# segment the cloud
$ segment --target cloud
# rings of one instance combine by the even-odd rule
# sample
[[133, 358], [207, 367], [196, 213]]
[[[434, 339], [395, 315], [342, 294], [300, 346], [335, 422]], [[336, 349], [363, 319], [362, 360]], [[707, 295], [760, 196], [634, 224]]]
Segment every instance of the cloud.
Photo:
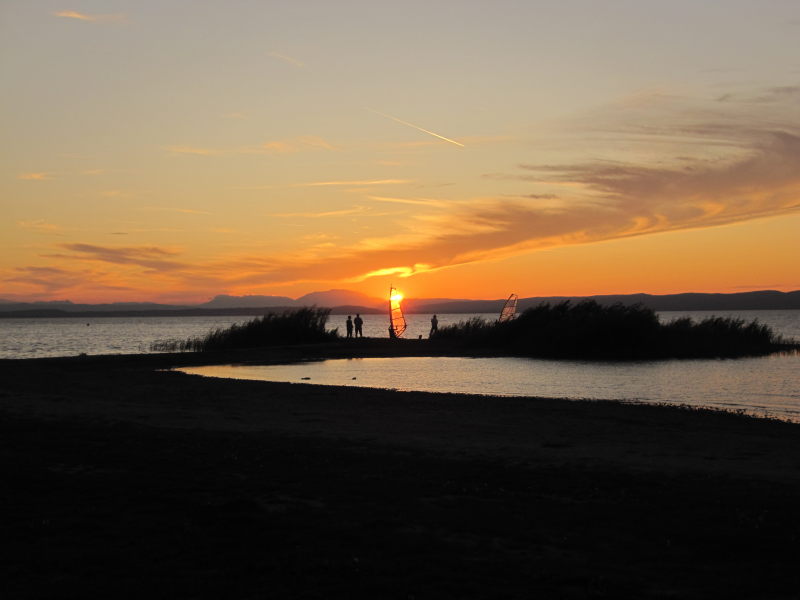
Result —
[[92, 15], [69, 10], [64, 10], [51, 13], [56, 17], [72, 19], [90, 23], [117, 22], [122, 22], [126, 20], [127, 16], [123, 14], [98, 14]]
[[193, 209], [181, 208], [168, 207], [152, 206], [143, 206], [142, 210], [162, 212], [172, 212], [181, 214], [204, 215], [212, 215], [211, 212]]
[[304, 68], [305, 64], [301, 61], [297, 59], [282, 53], [274, 51], [267, 53], [268, 57], [269, 56], [280, 60], [295, 67], [300, 68]]
[[320, 232], [318, 233], [310, 234], [303, 236], [303, 240], [309, 241], [322, 242], [328, 242], [333, 240], [340, 239], [340, 236], [324, 232]]
[[16, 224], [18, 228], [44, 233], [58, 233], [63, 230], [60, 226], [40, 220], [33, 220], [31, 221], [18, 221]]
[[378, 277], [382, 277], [395, 275], [401, 278], [405, 278], [431, 270], [429, 265], [421, 264], [416, 264], [412, 267], [402, 266], [383, 268], [358, 275], [347, 280], [347, 282], [355, 283], [364, 281], [371, 278]]
[[725, 161], [697, 161], [692, 165], [655, 167], [650, 165], [593, 163], [554, 166], [538, 165], [522, 165], [525, 170], [543, 174], [544, 178], [580, 184], [619, 219], [650, 222], [652, 230], [664, 230], [716, 225], [781, 213], [800, 207], [800, 173], [796, 167], [800, 162], [800, 135], [781, 131], [762, 132], [745, 156], [731, 158]]
[[722, 103], [728, 102], [751, 103], [776, 103], [780, 104], [785, 102], [800, 99], [800, 86], [794, 85], [788, 86], [778, 86], [772, 87], [755, 94], [746, 92], [730, 92], [722, 94], [716, 97], [715, 100]]
[[[347, 247], [341, 246], [324, 256], [299, 254], [271, 264], [254, 277], [263, 283], [338, 279], [351, 281], [390, 275], [401, 276], [512, 256], [554, 246], [581, 244], [677, 230], [705, 228], [800, 211], [800, 126], [796, 120], [795, 90], [773, 88], [746, 96], [751, 99], [724, 104], [672, 98], [669, 102], [625, 102], [594, 114], [582, 124], [586, 146], [599, 154], [595, 160], [541, 164], [522, 161], [513, 172], [490, 175], [501, 185], [518, 184], [534, 189], [509, 197], [506, 193], [472, 200], [428, 203], [426, 199], [368, 196], [371, 200], [418, 205], [420, 210], [397, 221], [390, 235], [364, 239]], [[648, 153], [630, 151], [632, 141], [648, 145]], [[317, 182], [322, 185], [357, 185], [352, 182]], [[769, 103], [751, 100], [769, 96]], [[573, 123], [568, 135], [578, 134]]]
[[[52, 294], [70, 292], [126, 291], [130, 288], [115, 281], [113, 277], [104, 272], [88, 269], [64, 269], [51, 266], [27, 266], [15, 268], [12, 276], [2, 278], [7, 283], [16, 284], [26, 290], [35, 289], [33, 293], [34, 297], [44, 293], [46, 298]], [[31, 294], [29, 293], [19, 299], [30, 299]]]
[[554, 194], [535, 194], [526, 194], [521, 197], [526, 198], [538, 200], [556, 200], [560, 198]]
[[271, 217], [292, 217], [315, 218], [319, 218], [337, 216], [345, 216], [355, 214], [362, 214], [370, 210], [366, 207], [357, 206], [352, 208], [332, 211], [319, 212], [317, 211], [302, 212], [286, 213], [278, 213], [270, 214]]
[[[476, 198], [444, 201], [426, 198], [376, 195], [366, 197], [377, 202], [415, 206], [377, 233], [351, 242], [320, 240], [319, 245], [300, 239], [295, 252], [267, 255], [228, 255], [196, 265], [185, 261], [173, 250], [154, 247], [108, 247], [89, 244], [65, 244], [62, 259], [145, 268], [149, 281], [167, 281], [188, 290], [258, 290], [301, 281], [357, 281], [377, 277], [407, 277], [464, 264], [495, 260], [551, 247], [587, 243], [679, 230], [705, 228], [800, 211], [800, 126], [796, 117], [796, 98], [793, 91], [772, 89], [737, 94], [730, 102], [673, 98], [668, 102], [617, 103], [565, 125], [564, 140], [580, 145], [583, 155], [593, 159], [536, 161], [519, 156], [504, 173], [490, 174], [484, 183], [498, 188], [495, 194]], [[296, 187], [335, 186], [363, 187], [412, 183], [404, 178], [300, 182]], [[293, 216], [312, 216], [306, 213], [289, 213]], [[752, 100], [769, 96], [770, 102]]]
[[18, 179], [25, 180], [37, 181], [53, 179], [52, 178], [51, 174], [44, 172], [31, 172], [27, 173], [22, 173], [17, 176]]
[[384, 185], [392, 185], [412, 183], [412, 180], [400, 179], [379, 179], [377, 180], [336, 180], [312, 182], [293, 184], [293, 187], [312, 187], [335, 186], [361, 186]]
[[231, 189], [238, 190], [246, 190], [250, 191], [259, 190], [266, 190], [284, 187], [350, 187], [357, 188], [370, 186], [389, 185], [396, 185], [413, 183], [413, 180], [399, 179], [375, 179], [371, 180], [336, 180], [298, 183], [290, 184], [271, 184], [252, 186], [238, 186]]
[[211, 156], [220, 154], [221, 152], [217, 150], [206, 148], [201, 148], [189, 146], [176, 145], [172, 146], [168, 146], [166, 150], [171, 153], [178, 154], [184, 154], [204, 156]]
[[266, 142], [256, 148], [242, 151], [246, 153], [272, 153], [277, 154], [294, 153], [309, 150], [326, 150], [333, 151], [339, 149], [320, 137], [314, 136], [300, 136], [300, 137], [284, 140], [278, 140]]
[[187, 268], [186, 264], [171, 259], [178, 253], [175, 251], [152, 246], [122, 247], [110, 247], [81, 243], [67, 243], [59, 246], [74, 253], [70, 255], [56, 255], [52, 257], [105, 262], [109, 263], [137, 265], [155, 271], [170, 271]]
[[317, 150], [337, 151], [339, 148], [319, 136], [308, 135], [282, 140], [271, 140], [258, 145], [233, 148], [209, 148], [184, 145], [174, 145], [165, 147], [167, 151], [174, 154], [183, 154], [205, 156], [264, 154], [286, 154]]
[[369, 195], [368, 198], [375, 201], [387, 203], [391, 203], [411, 205], [430, 207], [443, 207], [453, 204], [451, 203], [440, 199], [422, 198], [403, 198]]

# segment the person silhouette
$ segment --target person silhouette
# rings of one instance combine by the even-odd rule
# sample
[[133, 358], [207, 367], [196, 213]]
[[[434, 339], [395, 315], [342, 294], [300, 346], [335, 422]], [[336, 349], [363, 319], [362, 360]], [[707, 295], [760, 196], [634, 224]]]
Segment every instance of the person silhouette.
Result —
[[433, 334], [437, 332], [438, 330], [438, 319], [436, 315], [434, 314], [431, 319], [431, 330], [430, 328], [429, 338], [433, 336]]
[[353, 323], [352, 319], [350, 315], [347, 316], [346, 325], [346, 336], [348, 339], [353, 337]]
[[355, 327], [355, 337], [363, 337], [363, 330], [362, 332], [363, 321], [359, 314], [357, 314], [353, 322]]

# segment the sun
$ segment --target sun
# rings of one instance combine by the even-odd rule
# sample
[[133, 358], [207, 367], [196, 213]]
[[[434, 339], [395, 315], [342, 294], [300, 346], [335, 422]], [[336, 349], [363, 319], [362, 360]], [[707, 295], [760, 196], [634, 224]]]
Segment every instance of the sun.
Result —
[[395, 292], [390, 298], [391, 301], [398, 302], [402, 301], [404, 297], [402, 293], [398, 292]]

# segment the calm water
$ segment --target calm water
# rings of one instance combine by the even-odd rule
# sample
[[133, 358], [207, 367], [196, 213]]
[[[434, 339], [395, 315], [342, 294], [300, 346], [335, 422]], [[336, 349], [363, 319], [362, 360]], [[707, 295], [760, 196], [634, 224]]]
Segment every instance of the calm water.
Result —
[[[180, 339], [205, 335], [211, 330], [251, 320], [253, 316], [230, 316], [196, 317], [110, 317], [94, 318], [78, 317], [47, 319], [0, 319], [0, 358], [32, 358], [52, 356], [72, 356], [80, 354], [121, 354], [150, 352], [149, 345], [157, 340]], [[800, 339], [800, 310], [786, 311], [769, 311], [664, 312], [659, 314], [662, 319], [668, 321], [681, 316], [690, 316], [698, 320], [713, 315], [742, 318], [748, 321], [756, 319], [771, 326], [779, 334]], [[428, 337], [431, 314], [408, 315], [408, 327], [404, 338]], [[387, 337], [387, 318], [383, 315], [364, 315], [364, 334], [368, 337]], [[494, 319], [496, 314], [439, 314], [439, 325], [443, 326], [477, 316]], [[340, 335], [344, 333], [346, 315], [333, 315], [329, 321], [329, 328], [339, 328]]]
[[[522, 359], [406, 358], [345, 360], [270, 367], [217, 367], [216, 375], [299, 382], [309, 376], [312, 383], [507, 395], [636, 400], [655, 402], [673, 402], [745, 410], [754, 414], [768, 414], [800, 421], [799, 356], [772, 356], [754, 359], [661, 361], [630, 363], [602, 363]], [[252, 316], [191, 317], [15, 319], [0, 319], [0, 358], [29, 358], [85, 354], [115, 354], [149, 352], [149, 345], [155, 341], [201, 336], [214, 329], [248, 321]], [[665, 312], [658, 314], [664, 322], [686, 315], [699, 319], [714, 315], [762, 321], [782, 336], [800, 339], [800, 310], [788, 311], [739, 311]], [[431, 314], [408, 315], [406, 338], [427, 337]], [[386, 337], [387, 318], [383, 315], [364, 315], [364, 334], [369, 337]], [[438, 315], [441, 326], [478, 316], [494, 319], [497, 315]], [[345, 315], [334, 315], [328, 326], [344, 331]]]
[[633, 400], [650, 403], [684, 404], [745, 411], [750, 414], [800, 421], [800, 355], [725, 360], [672, 360], [629, 363], [606, 363], [586, 361], [559, 361], [517, 358], [459, 358], [451, 357], [342, 359], [269, 366], [229, 365], [182, 368], [178, 370], [191, 374], [241, 379], [443, 392], [477, 393], [494, 395]]

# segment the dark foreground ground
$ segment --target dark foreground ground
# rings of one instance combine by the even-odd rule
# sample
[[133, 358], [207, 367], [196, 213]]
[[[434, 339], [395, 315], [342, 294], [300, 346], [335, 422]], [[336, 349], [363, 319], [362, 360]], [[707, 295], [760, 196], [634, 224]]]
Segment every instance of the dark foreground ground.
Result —
[[[797, 598], [800, 594], [800, 426], [724, 414], [657, 407], [539, 399], [511, 399], [204, 379], [154, 369], [195, 359], [185, 355], [0, 362], [0, 598]], [[386, 353], [386, 346], [364, 347], [364, 353]], [[307, 348], [292, 356], [321, 352]]]

